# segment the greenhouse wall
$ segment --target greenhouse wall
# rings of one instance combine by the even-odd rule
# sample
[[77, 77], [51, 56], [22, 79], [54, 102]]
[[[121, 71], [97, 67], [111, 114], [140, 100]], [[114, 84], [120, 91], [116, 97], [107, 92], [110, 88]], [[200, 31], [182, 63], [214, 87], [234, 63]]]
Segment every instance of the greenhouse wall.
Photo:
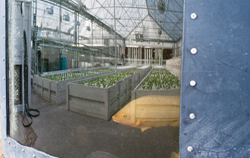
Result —
[[131, 76], [117, 82], [117, 84], [111, 87], [107, 88], [91, 87], [82, 85], [75, 83], [71, 83], [71, 82], [67, 84], [66, 95], [66, 101], [67, 109], [71, 111], [85, 115], [102, 119], [108, 121], [114, 113], [118, 111], [130, 98], [131, 92], [140, 82], [147, 74], [150, 71], [151, 67], [147, 67], [139, 72], [134, 74]]

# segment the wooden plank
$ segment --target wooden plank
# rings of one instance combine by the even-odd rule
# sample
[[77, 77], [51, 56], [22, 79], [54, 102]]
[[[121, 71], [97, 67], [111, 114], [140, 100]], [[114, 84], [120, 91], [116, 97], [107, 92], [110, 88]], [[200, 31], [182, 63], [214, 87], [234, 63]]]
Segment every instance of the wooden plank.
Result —
[[55, 95], [51, 95], [51, 102], [56, 104], [56, 96]]
[[50, 85], [50, 80], [46, 79], [43, 79], [43, 87], [47, 89], [49, 89]]
[[69, 108], [73, 107], [73, 108], [84, 111], [84, 112], [88, 112], [101, 115], [105, 115], [106, 114], [106, 110], [105, 107], [104, 102], [98, 102], [90, 100], [77, 98], [72, 97], [68, 97], [70, 98], [69, 103]]
[[51, 86], [51, 90], [56, 92], [57, 88], [57, 82], [56, 81], [52, 81], [50, 82]]
[[43, 93], [43, 98], [49, 101], [50, 99], [50, 95], [48, 90], [44, 90]]
[[43, 85], [43, 81], [41, 77], [37, 77], [37, 85], [42, 86]]
[[104, 91], [106, 90], [103, 88], [95, 87], [91, 87], [85, 86], [78, 84], [69, 84], [69, 95], [72, 96], [78, 97], [80, 98], [93, 100], [98, 101], [100, 101], [104, 102], [103, 90]]
[[37, 92], [41, 97], [42, 95], [42, 87], [38, 85], [37, 88]]
[[124, 91], [124, 93], [120, 95], [120, 108], [127, 100], [127, 95]]
[[108, 89], [108, 98], [110, 103], [112, 103], [115, 99], [116, 101], [118, 94], [119, 96], [119, 91], [118, 87], [119, 89], [118, 85], [116, 85]]
[[109, 120], [110, 116], [109, 110], [109, 106], [110, 102], [109, 101], [109, 89], [105, 89], [107, 90], [103, 91], [104, 95], [103, 93], [104, 97], [104, 102], [106, 111], [105, 116], [106, 120]]
[[109, 120], [113, 114], [117, 111], [118, 111], [119, 107], [119, 104], [117, 99], [116, 101], [109, 105]]
[[75, 109], [75, 108], [70, 106], [69, 109], [69, 110], [83, 115], [92, 117], [101, 119], [106, 120], [107, 120], [105, 115], [95, 114], [97, 113], [86, 112], [79, 109]]
[[132, 91], [137, 94], [135, 94], [136, 98], [135, 99], [145, 96], [155, 95], [168, 96], [180, 96], [180, 90], [178, 87], [178, 89], [162, 90], [136, 90]]

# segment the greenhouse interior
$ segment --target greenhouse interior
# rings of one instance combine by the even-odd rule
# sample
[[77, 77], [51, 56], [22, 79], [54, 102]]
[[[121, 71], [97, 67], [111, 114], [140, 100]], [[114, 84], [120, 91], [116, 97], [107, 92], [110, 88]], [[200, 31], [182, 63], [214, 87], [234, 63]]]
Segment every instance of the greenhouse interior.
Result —
[[9, 67], [9, 86], [8, 92], [10, 97], [9, 102], [9, 135], [21, 144], [34, 148], [55, 157], [70, 158], [152, 158], [179, 158], [179, 131], [180, 109], [181, 65], [183, 24], [183, 0], [30, 0], [25, 1], [8, 1], [9, 11], [9, 17], [16, 20], [9, 23], [9, 50], [16, 53], [8, 57], [8, 61], [15, 64]]

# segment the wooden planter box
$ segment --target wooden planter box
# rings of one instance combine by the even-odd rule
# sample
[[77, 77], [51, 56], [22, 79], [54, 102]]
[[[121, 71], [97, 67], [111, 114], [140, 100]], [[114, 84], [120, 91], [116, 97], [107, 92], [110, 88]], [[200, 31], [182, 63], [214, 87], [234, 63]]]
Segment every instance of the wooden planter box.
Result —
[[140, 80], [144, 78], [151, 68], [149, 67], [144, 69], [137, 73], [132, 75], [131, 76], [117, 82], [117, 84], [108, 88], [103, 88], [87, 86], [77, 84], [78, 81], [74, 83], [70, 82], [67, 86], [66, 91], [66, 101], [67, 109], [74, 112], [93, 117], [99, 118], [105, 120], [110, 120], [112, 115], [118, 111], [131, 97], [131, 92], [136, 85], [139, 84]]
[[[34, 84], [33, 86], [36, 93], [46, 100], [47, 100], [58, 105], [62, 103], [66, 100], [66, 87], [67, 83], [72, 82], [77, 80], [88, 79], [97, 77], [105, 75], [109, 75], [115, 72], [113, 71], [111, 72], [106, 72], [98, 74], [95, 74], [87, 76], [79, 77], [61, 81], [57, 81], [51, 80], [37, 76], [36, 74], [34, 77]], [[73, 71], [65, 71], [62, 73], [69, 72], [79, 71], [81, 69], [76, 69]], [[84, 69], [87, 70], [93, 70], [97, 68], [92, 68], [90, 69]], [[50, 76], [54, 74], [53, 72], [49, 72]], [[55, 74], [60, 74], [59, 73], [59, 72], [55, 72]], [[121, 70], [120, 70], [118, 71], [123, 71]]]

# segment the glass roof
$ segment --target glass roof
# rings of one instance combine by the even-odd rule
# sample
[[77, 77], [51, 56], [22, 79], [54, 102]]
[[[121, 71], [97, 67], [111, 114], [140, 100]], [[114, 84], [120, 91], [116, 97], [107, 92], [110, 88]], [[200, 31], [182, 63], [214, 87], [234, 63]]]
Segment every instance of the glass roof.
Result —
[[[152, 17], [148, 15], [127, 37], [127, 39], [131, 40], [132, 38], [133, 40], [136, 36], [136, 34], [143, 34], [143, 40], [148, 42], [153, 41], [157, 42], [163, 40], [170, 40], [168, 41], [174, 40], [164, 31], [162, 31], [161, 27], [156, 23], [154, 19], [152, 19]], [[158, 31], [161, 31], [161, 34], [159, 35]]]
[[[145, 0], [115, 0], [115, 7], [116, 27], [116, 32], [120, 33], [124, 38], [148, 15], [148, 12]], [[86, 0], [82, 3], [88, 8], [88, 12], [89, 12], [100, 20], [103, 21], [109, 25], [114, 28], [114, 0]]]
[[100, 20], [112, 27], [114, 27], [114, 2], [115, 4], [116, 30], [116, 31], [124, 37], [126, 37], [132, 33], [135, 29], [148, 15], [153, 18], [156, 23], [162, 28], [164, 32], [168, 34], [171, 39], [175, 41], [179, 39], [182, 35], [182, 30], [183, 8], [183, 0], [162, 0], [164, 4], [164, 9], [165, 11], [162, 15], [159, 11], [157, 5], [159, 1], [157, 0], [114, 0], [98, 0], [82, 0], [82, 4], [86, 7], [88, 12], [96, 17]]
[[177, 40], [182, 36], [183, 20], [183, 0], [164, 0], [165, 4], [165, 10], [164, 14], [160, 14], [157, 8], [157, 2], [159, 1], [153, 0], [147, 0], [148, 9], [149, 13], [157, 22], [168, 34], [172, 39]]

